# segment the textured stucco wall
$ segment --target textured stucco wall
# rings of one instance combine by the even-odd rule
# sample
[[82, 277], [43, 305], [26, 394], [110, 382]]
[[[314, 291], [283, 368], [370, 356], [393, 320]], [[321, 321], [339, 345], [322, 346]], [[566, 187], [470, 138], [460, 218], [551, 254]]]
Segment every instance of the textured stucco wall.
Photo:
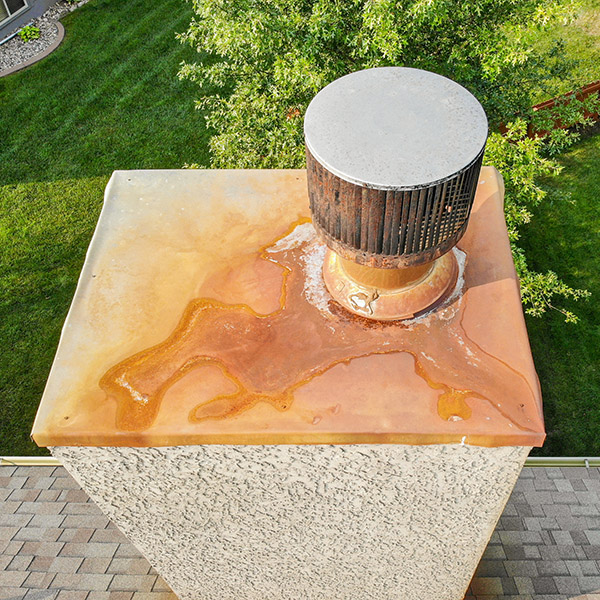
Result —
[[106, 513], [132, 541], [183, 600], [362, 600], [461, 600], [496, 523], [511, 492], [530, 448], [516, 447], [485, 448], [459, 445], [413, 446], [392, 445], [308, 446], [231, 446], [211, 445], [153, 448], [54, 447], [52, 452]]

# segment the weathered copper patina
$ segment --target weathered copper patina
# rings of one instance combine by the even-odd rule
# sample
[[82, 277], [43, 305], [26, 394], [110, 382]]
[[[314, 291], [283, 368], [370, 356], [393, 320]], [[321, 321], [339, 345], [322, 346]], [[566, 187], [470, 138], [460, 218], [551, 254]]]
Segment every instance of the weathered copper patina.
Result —
[[320, 237], [331, 249], [344, 258], [373, 268], [395, 268], [416, 266], [432, 262], [453, 248], [465, 233], [472, 206], [483, 156], [484, 148], [471, 165], [447, 180], [425, 187], [401, 190], [374, 189], [352, 183], [334, 175], [319, 163], [307, 148], [307, 171], [310, 206], [314, 225]]

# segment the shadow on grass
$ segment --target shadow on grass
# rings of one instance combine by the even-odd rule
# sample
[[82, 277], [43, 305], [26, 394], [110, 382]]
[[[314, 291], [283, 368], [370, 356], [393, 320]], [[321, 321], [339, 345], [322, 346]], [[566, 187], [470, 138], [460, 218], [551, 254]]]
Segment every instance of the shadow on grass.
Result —
[[191, 7], [182, 0], [113, 2], [109, 0], [94, 0], [63, 19], [67, 34], [62, 46], [44, 60], [23, 71], [0, 80], [0, 129], [3, 138], [0, 147], [0, 358], [0, 455], [45, 454], [28, 437], [77, 281], [102, 203], [104, 187], [115, 169], [179, 168], [185, 163], [208, 164], [208, 134], [202, 113], [193, 108], [198, 92], [194, 84], [176, 78], [180, 61], [206, 58], [175, 40], [175, 33], [186, 29], [192, 17]]

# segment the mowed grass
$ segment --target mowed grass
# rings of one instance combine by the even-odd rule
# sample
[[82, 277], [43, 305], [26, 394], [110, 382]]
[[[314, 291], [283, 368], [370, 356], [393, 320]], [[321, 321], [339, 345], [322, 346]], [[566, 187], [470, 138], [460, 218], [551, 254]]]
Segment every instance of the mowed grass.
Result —
[[547, 186], [563, 193], [570, 193], [572, 202], [550, 201], [539, 206], [531, 223], [524, 231], [523, 242], [531, 267], [540, 271], [553, 270], [571, 286], [589, 289], [592, 294], [590, 300], [573, 303], [556, 302], [567, 306], [581, 318], [577, 325], [566, 325], [559, 313], [553, 311], [541, 318], [528, 318], [527, 323], [535, 362], [541, 383], [548, 436], [545, 446], [535, 453], [548, 456], [600, 456], [600, 209], [600, 133], [582, 141], [560, 158], [565, 170], [557, 177], [545, 182]]
[[94, 0], [63, 19], [67, 34], [60, 48], [34, 67], [0, 80], [0, 351], [0, 455], [26, 455], [46, 453], [30, 441], [29, 434], [83, 261], [102, 203], [104, 188], [113, 169], [181, 168], [184, 163], [208, 164], [207, 133], [202, 115], [194, 109], [195, 86], [175, 77], [181, 60], [202, 60], [202, 56], [175, 41], [175, 33], [185, 30], [192, 17], [191, 7], [182, 0], [127, 0]]
[[565, 52], [574, 62], [569, 77], [552, 80], [547, 82], [547, 89], [541, 89], [535, 102], [542, 102], [557, 94], [565, 93], [582, 86], [600, 79], [600, 0], [583, 0], [577, 12], [577, 17], [572, 23], [557, 25], [540, 34], [539, 40], [536, 46], [540, 49], [548, 49], [558, 40], [563, 40]]

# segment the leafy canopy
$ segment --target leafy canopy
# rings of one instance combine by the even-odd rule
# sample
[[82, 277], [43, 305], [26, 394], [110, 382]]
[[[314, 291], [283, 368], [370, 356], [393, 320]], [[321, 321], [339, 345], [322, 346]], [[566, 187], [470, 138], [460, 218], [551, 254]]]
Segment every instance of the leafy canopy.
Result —
[[[192, 0], [195, 15], [187, 31], [179, 36], [182, 41], [214, 57], [210, 64], [182, 63], [179, 76], [198, 82], [201, 97], [196, 104], [208, 110], [207, 123], [214, 133], [210, 140], [213, 168], [297, 168], [305, 165], [302, 123], [307, 105], [317, 92], [333, 80], [359, 69], [382, 66], [407, 66], [429, 70], [447, 76], [468, 88], [483, 104], [494, 132], [500, 123], [522, 116], [509, 125], [507, 137], [492, 132], [485, 163], [496, 165], [506, 180], [507, 219], [518, 273], [521, 278], [524, 304], [530, 314], [542, 314], [554, 295], [581, 297], [586, 293], [568, 288], [553, 274], [530, 273], [523, 253], [517, 245], [519, 228], [531, 218], [530, 208], [543, 199], [545, 193], [535, 182], [542, 175], [558, 173], [559, 167], [551, 157], [573, 141], [577, 134], [561, 131], [532, 139], [527, 137], [527, 123], [536, 118], [531, 112], [532, 97], [542, 90], [550, 96], [554, 93], [551, 82], [568, 78], [571, 66], [559, 43], [545, 51], [535, 52], [533, 43], [542, 28], [573, 17], [576, 0]], [[577, 114], [572, 124], [585, 120], [575, 101], [561, 110]], [[567, 320], [576, 320], [575, 316], [564, 310]]]

